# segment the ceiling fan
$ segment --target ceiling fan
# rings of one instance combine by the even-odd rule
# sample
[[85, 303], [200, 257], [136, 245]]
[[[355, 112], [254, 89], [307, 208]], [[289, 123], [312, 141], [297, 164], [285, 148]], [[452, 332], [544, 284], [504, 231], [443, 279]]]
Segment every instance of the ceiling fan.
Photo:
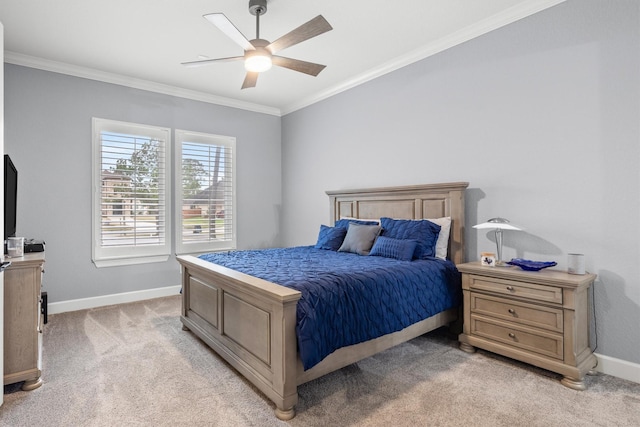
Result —
[[275, 55], [275, 53], [331, 30], [331, 26], [321, 14], [272, 42], [260, 38], [260, 16], [265, 14], [267, 10], [267, 0], [249, 0], [249, 12], [256, 17], [256, 39], [248, 40], [228, 19], [223, 13], [212, 13], [203, 16], [245, 50], [244, 55], [240, 56], [214, 59], [208, 59], [181, 63], [188, 67], [207, 65], [217, 62], [244, 60], [247, 73], [241, 89], [255, 87], [259, 73], [270, 69], [272, 65], [276, 65], [313, 76], [317, 76], [326, 66], [323, 65]]

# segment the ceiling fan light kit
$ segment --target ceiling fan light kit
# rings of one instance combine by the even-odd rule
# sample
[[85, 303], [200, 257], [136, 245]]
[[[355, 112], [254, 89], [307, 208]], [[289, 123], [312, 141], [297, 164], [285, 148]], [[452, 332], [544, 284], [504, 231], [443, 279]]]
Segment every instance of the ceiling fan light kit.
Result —
[[245, 70], [252, 72], [263, 72], [269, 70], [272, 66], [272, 61], [270, 56], [264, 55], [259, 52], [255, 52], [254, 54], [247, 54], [245, 61]]
[[270, 43], [266, 40], [262, 39], [256, 39], [251, 41], [255, 49], [245, 51], [245, 56], [244, 54], [245, 61], [244, 65], [246, 70], [252, 72], [261, 72], [269, 70], [272, 66], [272, 53], [265, 48]]
[[249, 12], [256, 17], [256, 39], [248, 40], [228, 19], [223, 13], [214, 13], [203, 16], [237, 44], [245, 51], [243, 56], [186, 62], [181, 65], [191, 67], [206, 65], [217, 62], [243, 60], [247, 73], [241, 89], [254, 87], [259, 73], [268, 70], [274, 65], [286, 68], [313, 76], [317, 76], [326, 66], [318, 64], [275, 55], [278, 51], [285, 49], [331, 30], [331, 25], [320, 15], [291, 31], [273, 42], [260, 38], [260, 16], [265, 14], [267, 10], [267, 0], [249, 0]]

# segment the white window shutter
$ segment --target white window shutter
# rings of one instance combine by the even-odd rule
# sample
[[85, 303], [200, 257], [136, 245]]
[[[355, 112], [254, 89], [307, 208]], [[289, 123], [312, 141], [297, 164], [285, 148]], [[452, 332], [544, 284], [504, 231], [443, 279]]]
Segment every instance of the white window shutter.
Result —
[[93, 207], [93, 261], [98, 266], [106, 266], [167, 260], [171, 250], [171, 214], [170, 203], [171, 199], [170, 176], [170, 130], [165, 128], [93, 118], [94, 178]]
[[176, 191], [176, 252], [180, 254], [235, 249], [236, 245], [235, 194], [235, 138], [180, 130], [175, 130], [176, 146]]

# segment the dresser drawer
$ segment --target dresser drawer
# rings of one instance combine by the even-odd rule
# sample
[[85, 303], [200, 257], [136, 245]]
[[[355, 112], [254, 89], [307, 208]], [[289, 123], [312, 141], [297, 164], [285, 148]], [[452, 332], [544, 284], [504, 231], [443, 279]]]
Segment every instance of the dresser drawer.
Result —
[[471, 317], [470, 334], [479, 336], [528, 351], [561, 360], [563, 359], [563, 339], [562, 335], [497, 320], [472, 314]]
[[464, 275], [468, 281], [467, 285], [470, 290], [476, 290], [512, 296], [533, 301], [537, 301], [558, 304], [563, 304], [562, 288], [558, 287], [533, 284], [529, 283], [475, 275]]
[[470, 298], [470, 308], [472, 313], [495, 317], [507, 321], [545, 329], [557, 332], [563, 332], [563, 311], [560, 309], [527, 303], [501, 297], [472, 292]]

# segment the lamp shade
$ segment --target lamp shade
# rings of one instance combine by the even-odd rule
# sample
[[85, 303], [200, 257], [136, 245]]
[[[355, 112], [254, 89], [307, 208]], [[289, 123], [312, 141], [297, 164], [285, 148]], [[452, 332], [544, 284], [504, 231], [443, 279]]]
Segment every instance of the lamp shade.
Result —
[[485, 222], [473, 226], [473, 228], [480, 229], [494, 229], [511, 230], [520, 231], [525, 229], [510, 223], [507, 219], [496, 217], [498, 218], [492, 218]]

